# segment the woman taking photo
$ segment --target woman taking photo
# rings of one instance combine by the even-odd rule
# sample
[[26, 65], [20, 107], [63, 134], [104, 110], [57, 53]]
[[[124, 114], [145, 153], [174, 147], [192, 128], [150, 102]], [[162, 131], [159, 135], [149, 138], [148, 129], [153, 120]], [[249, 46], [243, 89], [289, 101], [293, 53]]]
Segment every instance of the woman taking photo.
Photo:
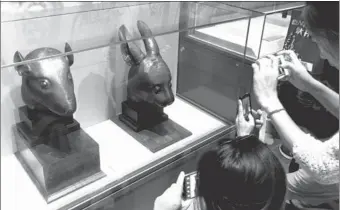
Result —
[[[268, 56], [257, 61], [253, 66], [254, 71], [253, 80], [253, 89], [256, 97], [263, 110], [267, 113], [276, 129], [280, 135], [284, 145], [289, 148], [297, 162], [300, 164], [300, 169], [293, 173], [287, 175], [287, 198], [299, 200], [302, 206], [313, 206], [330, 201], [338, 199], [339, 195], [339, 133], [337, 133], [326, 141], [322, 142], [304, 133], [292, 120], [283, 107], [277, 96], [277, 85], [279, 73], [279, 66], [289, 71], [287, 79], [297, 88], [312, 95], [316, 99], [331, 113], [338, 118], [339, 114], [339, 95], [328, 87], [313, 78], [302, 64], [294, 52], [290, 51], [282, 51], [276, 57]], [[322, 57], [328, 60], [331, 65], [339, 69], [339, 2], [308, 2], [303, 12], [303, 16], [308, 31], [314, 41], [318, 45]], [[284, 57], [289, 57], [289, 60], [285, 60]]]
[[[160, 196], [155, 201], [154, 210], [240, 210], [277, 210], [281, 209], [283, 204], [286, 190], [285, 184], [286, 180], [284, 169], [279, 161], [266, 144], [262, 143], [258, 138], [251, 134], [255, 126], [255, 121], [251, 114], [249, 114], [249, 121], [246, 120], [243, 113], [242, 102], [238, 101], [238, 114], [236, 119], [237, 137], [234, 139], [222, 139], [219, 145], [214, 149], [205, 153], [201, 158], [198, 164], [197, 171], [197, 184], [196, 189], [197, 197], [192, 200], [183, 200], [182, 196], [184, 179], [184, 173], [180, 174], [176, 183], [169, 188]], [[258, 115], [255, 111], [253, 115]], [[262, 122], [256, 121], [260, 124]]]

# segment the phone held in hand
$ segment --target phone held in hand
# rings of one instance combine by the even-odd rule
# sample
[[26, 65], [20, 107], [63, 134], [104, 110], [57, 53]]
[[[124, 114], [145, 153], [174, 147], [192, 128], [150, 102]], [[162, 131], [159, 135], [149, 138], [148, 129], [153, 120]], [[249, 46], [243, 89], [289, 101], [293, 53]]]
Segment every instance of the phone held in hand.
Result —
[[197, 176], [197, 172], [192, 172], [190, 173], [185, 175], [183, 187], [183, 198], [186, 200], [194, 198], [197, 196], [196, 191]]
[[244, 116], [247, 121], [249, 121], [249, 114], [251, 114], [251, 102], [250, 93], [246, 93], [246, 94], [239, 98], [242, 102]]
[[[281, 80], [286, 80], [288, 75], [289, 75], [288, 71], [280, 66], [279, 67], [279, 74], [278, 78], [279, 82]], [[283, 63], [282, 62], [281, 60], [284, 59], [286, 61], [290, 61], [292, 60], [289, 55], [282, 55], [284, 56], [280, 56], [279, 59], [279, 64]], [[278, 56], [277, 52], [276, 54], [275, 52], [274, 56]]]
[[287, 70], [283, 69], [285, 68], [279, 67], [279, 74], [278, 79], [279, 81], [283, 80], [287, 80], [286, 79], [288, 75], [288, 74]]

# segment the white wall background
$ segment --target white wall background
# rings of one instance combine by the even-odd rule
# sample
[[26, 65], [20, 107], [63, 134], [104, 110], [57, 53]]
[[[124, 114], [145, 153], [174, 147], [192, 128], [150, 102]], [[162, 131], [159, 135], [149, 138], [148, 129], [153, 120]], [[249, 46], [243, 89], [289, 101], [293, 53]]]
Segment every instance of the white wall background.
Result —
[[[53, 47], [63, 52], [66, 41], [75, 50], [105, 44], [118, 40], [117, 34], [119, 26], [124, 24], [135, 37], [138, 31], [136, 24], [137, 20], [142, 20], [148, 24], [150, 28], [158, 32], [168, 27], [172, 29], [178, 25], [179, 15], [179, 2], [170, 2], [168, 3], [156, 3], [86, 12], [77, 13], [25, 20], [20, 20], [1, 23], [1, 65], [11, 64], [14, 54], [17, 49], [25, 56], [34, 49], [42, 47]], [[120, 113], [121, 103], [125, 98], [126, 78], [128, 67], [122, 59], [119, 46], [112, 45], [107, 47], [75, 54], [75, 61], [71, 69], [75, 85], [75, 91], [78, 107], [74, 116], [80, 123], [83, 128], [96, 124]], [[12, 67], [1, 68], [1, 156], [8, 155], [15, 152], [14, 140], [16, 133], [13, 127], [19, 120], [17, 108], [24, 105], [21, 96], [21, 78]], [[178, 50], [178, 32], [172, 34], [156, 37], [162, 55], [172, 72], [174, 89], [176, 85]], [[138, 41], [139, 46], [144, 50], [143, 41]]]

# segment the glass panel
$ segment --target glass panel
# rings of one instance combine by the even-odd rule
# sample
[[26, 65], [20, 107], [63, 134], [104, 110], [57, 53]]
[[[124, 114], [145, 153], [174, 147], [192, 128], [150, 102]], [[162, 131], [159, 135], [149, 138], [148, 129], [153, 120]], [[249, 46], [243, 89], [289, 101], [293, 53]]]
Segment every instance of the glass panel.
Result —
[[96, 11], [108, 9], [126, 7], [130, 6], [146, 4], [150, 4], [150, 2], [1, 2], [1, 22], [19, 21], [21, 20], [39, 18], [44, 18], [50, 16], [64, 15], [69, 14], [86, 12], [91, 11]]
[[[286, 11], [292, 8], [299, 8], [303, 6], [304, 2], [221, 2], [219, 3], [205, 3], [208, 4], [214, 4], [214, 7], [219, 8], [223, 8], [229, 10], [227, 18], [231, 18], [234, 20], [225, 23], [191, 31], [190, 35], [195, 38], [201, 41], [206, 42], [241, 57], [245, 54], [245, 57], [250, 60], [254, 60], [269, 53], [275, 52], [280, 48], [281, 48], [285, 38], [290, 18]], [[203, 19], [209, 19], [207, 16]], [[237, 17], [237, 20], [232, 18]]]
[[[228, 132], [232, 124], [226, 123], [208, 114], [184, 100], [176, 94], [178, 67], [179, 59], [185, 58], [180, 54], [179, 35], [186, 34], [187, 30], [231, 21], [235, 18], [244, 17], [248, 12], [230, 15], [229, 10], [199, 3], [190, 3], [169, 2], [146, 4], [119, 8], [51, 15], [46, 17], [39, 16], [23, 19], [18, 18], [12, 21], [2, 22], [2, 51], [1, 58], [3, 66], [1, 73], [1, 111], [2, 115], [1, 134], [2, 143], [1, 148], [2, 156], [8, 157], [17, 163], [12, 169], [15, 175], [9, 184], [17, 196], [25, 199], [27, 194], [32, 194], [27, 202], [16, 203], [18, 209], [25, 209], [19, 205], [34, 205], [46, 209], [68, 209], [91, 196], [95, 196], [107, 190], [115, 191], [129, 185], [155, 170], [172, 162], [180, 156], [185, 156]], [[149, 59], [148, 62], [132, 63], [122, 55], [122, 49], [117, 37], [119, 28], [124, 23], [133, 36], [127, 40], [132, 41], [144, 52], [148, 51], [136, 27], [137, 20], [143, 20], [154, 34], [161, 56], [146, 54], [142, 59]], [[148, 122], [149, 116], [156, 119], [155, 126], [137, 132], [120, 118], [125, 107], [131, 108], [125, 110], [128, 116], [138, 116]], [[48, 52], [40, 47], [49, 47], [59, 51], [52, 59], [39, 62], [28, 60], [13, 66], [13, 58], [21, 59], [19, 52], [24, 56], [38, 48], [33, 57]], [[148, 112], [138, 112], [138, 106], [129, 106], [127, 98], [134, 102], [129, 89], [134, 82], [140, 85], [135, 92], [141, 91], [140, 99], [158, 107], [145, 106]], [[235, 79], [233, 74], [228, 79], [224, 72], [221, 79], [216, 85], [211, 82], [214, 92], [225, 79], [227, 86]], [[174, 101], [169, 101], [163, 108], [162, 97], [173, 91]], [[200, 57], [193, 54], [185, 63], [200, 64]], [[131, 79], [129, 72], [141, 67], [137, 79]], [[150, 76], [149, 72], [159, 68], [162, 70]], [[198, 24], [191, 24], [189, 20], [198, 20]], [[220, 92], [227, 91], [223, 85]], [[17, 65], [29, 62], [30, 65]], [[65, 42], [71, 46], [71, 52]], [[242, 65], [241, 61], [234, 65]], [[187, 69], [194, 74], [193, 69]], [[187, 83], [191, 83], [189, 76]], [[46, 56], [42, 59], [52, 58]], [[65, 48], [68, 53], [63, 53]]]
[[282, 1], [282, 2], [277, 1], [273, 2], [265, 1], [261, 2], [251, 1], [253, 2], [247, 1], [244, 1], [240, 2], [222, 2], [225, 4], [250, 10], [266, 14], [279, 12], [282, 11], [293, 9], [299, 7], [305, 6], [305, 2], [286, 2]]
[[[60, 53], [57, 55], [44, 57], [37, 59], [30, 59], [35, 61], [48, 58], [101, 48], [121, 43], [117, 33], [117, 29], [124, 24], [130, 32], [131, 36], [126, 38], [126, 41], [131, 41], [152, 36], [159, 36], [171, 33], [183, 31], [190, 29], [203, 27], [242, 18], [250, 17], [254, 12], [237, 9], [232, 9], [227, 5], [216, 7], [217, 3], [202, 3], [188, 2], [186, 10], [187, 17], [184, 22], [179, 21], [181, 11], [179, 6], [180, 2], [158, 2], [142, 5], [131, 5], [126, 7], [116, 8], [110, 8], [110, 4], [103, 6], [105, 8], [98, 11], [98, 4], [85, 4], [86, 8], [84, 12], [64, 13], [58, 12], [54, 15], [47, 16], [43, 18], [35, 16], [27, 19], [18, 19], [1, 23], [2, 32], [1, 51], [7, 54], [1, 58], [1, 68], [28, 63], [27, 60], [13, 64], [13, 55], [18, 49], [21, 53], [26, 54], [33, 49], [48, 46], [56, 48], [62, 48], [67, 41], [71, 46], [73, 51], [66, 53]], [[137, 29], [136, 24], [137, 20], [145, 21], [150, 27], [153, 35], [147, 35], [141, 36]], [[122, 14], [129, 14], [127, 18], [122, 19]], [[93, 5], [93, 10], [90, 9]]]
[[[220, 48], [200, 41], [184, 34], [180, 34], [179, 59], [178, 71], [177, 92], [183, 97], [197, 106], [222, 120], [231, 124], [233, 123], [236, 115], [236, 104], [237, 98], [247, 92], [251, 92], [252, 70], [250, 64], [244, 64], [244, 59]], [[256, 107], [255, 102], [252, 107]]]
[[[204, 4], [212, 5], [216, 8], [228, 11], [226, 14], [219, 14], [216, 12], [208, 14], [216, 14], [214, 18], [222, 18], [230, 21], [219, 24], [207, 27], [201, 28], [191, 31], [190, 36], [202, 42], [205, 42], [209, 44], [227, 51], [238, 56], [243, 57], [244, 54], [249, 55], [255, 55], [254, 50], [247, 46], [247, 41], [248, 31], [251, 29], [252, 25], [250, 25], [250, 17], [256, 18], [260, 20], [265, 20], [262, 14], [258, 12], [254, 11], [246, 10], [240, 8], [219, 3], [213, 3], [209, 2]], [[209, 19], [209, 17], [205, 17], [204, 20]], [[260, 39], [258, 36], [258, 43]], [[199, 20], [196, 22], [200, 22], [200, 18]]]
[[280, 13], [275, 13], [267, 15], [264, 27], [262, 39], [261, 43], [261, 47], [259, 57], [265, 56], [265, 55], [274, 53], [283, 49], [284, 44], [287, 34], [291, 18], [291, 10]]
[[[212, 26], [196, 29], [188, 34], [180, 34], [180, 47], [178, 74], [178, 93], [189, 101], [225, 121], [230, 122], [234, 121], [236, 113], [236, 102], [238, 97], [248, 92], [252, 93], [251, 89], [252, 85], [252, 72], [251, 63], [260, 56], [278, 51], [282, 49], [287, 32], [290, 20], [290, 12], [282, 14], [281, 9], [297, 5], [284, 2], [273, 3], [269, 2], [228, 2], [219, 4], [214, 7], [225, 8], [228, 6], [230, 13], [239, 17], [248, 12], [252, 14], [250, 17], [235, 19], [231, 21]], [[259, 108], [252, 95], [252, 104], [253, 108]], [[279, 11], [276, 13], [269, 14], [273, 11]], [[264, 11], [268, 12], [268, 15], [264, 15]], [[246, 7], [246, 9], [241, 9], [241, 7]]]
[[[289, 25], [291, 17], [291, 11], [294, 9], [300, 9], [304, 6], [304, 2], [264, 2], [254, 6], [254, 4], [248, 4], [251, 2], [244, 2], [243, 6], [246, 8], [250, 8], [263, 13], [266, 14], [264, 20], [259, 21], [258, 18], [252, 18], [251, 29], [249, 33], [250, 34], [248, 43], [249, 43], [250, 48], [255, 49], [256, 53], [255, 56], [251, 56], [250, 59], [257, 59], [262, 56], [273, 53], [283, 49], [284, 42], [286, 38]], [[261, 32], [257, 28], [262, 28]], [[253, 37], [257, 37], [257, 40], [253, 38]], [[258, 41], [259, 36], [261, 41]]]

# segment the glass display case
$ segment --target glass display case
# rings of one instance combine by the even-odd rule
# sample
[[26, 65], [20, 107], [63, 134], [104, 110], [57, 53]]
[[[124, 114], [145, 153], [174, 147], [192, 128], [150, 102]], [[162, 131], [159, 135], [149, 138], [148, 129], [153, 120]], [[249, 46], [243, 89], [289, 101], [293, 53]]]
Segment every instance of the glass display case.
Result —
[[[191, 30], [187, 34], [180, 36], [180, 44], [179, 69], [185, 69], [185, 71], [178, 70], [179, 78], [178, 76], [179, 85], [177, 90], [181, 95], [194, 104], [203, 108], [207, 111], [223, 121], [232, 123], [235, 119], [236, 109], [235, 99], [247, 92], [251, 93], [252, 106], [256, 109], [260, 108], [254, 98], [251, 90], [252, 80], [252, 71], [251, 64], [259, 58], [265, 55], [277, 52], [283, 49], [289, 26], [291, 19], [292, 10], [299, 10], [304, 6], [304, 2], [225, 2], [217, 3], [206, 3], [222, 10], [231, 6], [238, 12], [233, 14], [236, 20]], [[215, 14], [214, 19], [223, 17], [223, 14]], [[196, 58], [199, 62], [193, 63], [189, 61]], [[195, 80], [191, 80], [193, 74], [197, 74]], [[244, 15], [251, 10], [252, 16]]]
[[[286, 36], [291, 17], [291, 10], [301, 8], [304, 6], [304, 2], [224, 2], [219, 4], [219, 8], [223, 8], [226, 5], [238, 8], [252, 11], [254, 15], [250, 18], [241, 18], [237, 21], [235, 21], [194, 30], [192, 31], [191, 36], [195, 38], [213, 45], [215, 45], [238, 56], [246, 55], [246, 59], [255, 60], [265, 55], [277, 52], [282, 49]], [[249, 33], [249, 36], [244, 35]]]
[[[112, 209], [112, 198], [133, 191], [134, 187], [141, 185], [173, 164], [197, 158], [198, 154], [212, 146], [222, 136], [234, 135], [233, 123], [236, 112], [237, 97], [251, 90], [252, 71], [249, 64], [259, 56], [271, 52], [274, 41], [264, 44], [267, 39], [267, 28], [283, 36], [284, 32], [275, 28], [281, 21], [272, 28], [266, 26], [270, 19], [266, 12], [259, 9], [225, 3], [201, 2], [24, 2], [17, 3], [1, 2], [1, 105], [2, 124], [1, 140], [2, 166], [7, 172], [2, 178], [1, 188], [8, 192], [3, 199], [13, 209]], [[252, 35], [259, 24], [263, 26], [260, 35]], [[11, 202], [18, 197], [21, 202]], [[287, 22], [282, 21], [283, 29]]]

